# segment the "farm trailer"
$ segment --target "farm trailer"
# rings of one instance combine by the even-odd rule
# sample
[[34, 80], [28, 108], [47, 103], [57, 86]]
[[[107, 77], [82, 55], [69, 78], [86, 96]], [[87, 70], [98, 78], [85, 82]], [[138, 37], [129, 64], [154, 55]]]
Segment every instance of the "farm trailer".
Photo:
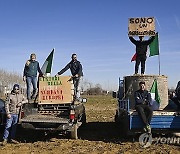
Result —
[[[117, 108], [115, 116], [115, 121], [120, 130], [124, 136], [132, 135], [136, 133], [142, 133], [143, 131], [143, 125], [142, 121], [139, 116], [136, 110], [134, 109], [130, 109], [130, 103], [129, 99], [123, 99], [124, 95], [124, 80], [120, 80], [119, 78], [119, 89], [117, 94], [116, 91], [113, 95], [114, 98], [117, 98], [117, 102], [118, 102]], [[171, 133], [180, 132], [180, 112], [176, 111], [163, 109], [164, 110], [159, 110], [153, 111], [153, 116], [150, 124], [152, 129], [152, 133]]]

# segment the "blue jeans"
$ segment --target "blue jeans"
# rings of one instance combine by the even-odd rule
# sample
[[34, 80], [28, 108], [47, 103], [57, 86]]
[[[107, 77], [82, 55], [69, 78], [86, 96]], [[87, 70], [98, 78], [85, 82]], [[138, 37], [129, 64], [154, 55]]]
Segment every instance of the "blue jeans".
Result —
[[82, 77], [78, 77], [80, 78], [73, 78], [74, 90], [74, 95], [77, 100], [80, 99], [80, 93], [81, 89], [80, 85], [81, 87]]
[[26, 77], [27, 93], [27, 99], [29, 100], [31, 97], [31, 82], [33, 87], [33, 92], [32, 96], [35, 96], [37, 88], [37, 77]]
[[11, 114], [11, 118], [9, 118], [11, 119], [7, 118], [4, 132], [3, 136], [4, 137], [2, 138], [7, 140], [9, 136], [9, 139], [14, 139], [15, 138], [16, 130], [18, 119], [18, 114]]

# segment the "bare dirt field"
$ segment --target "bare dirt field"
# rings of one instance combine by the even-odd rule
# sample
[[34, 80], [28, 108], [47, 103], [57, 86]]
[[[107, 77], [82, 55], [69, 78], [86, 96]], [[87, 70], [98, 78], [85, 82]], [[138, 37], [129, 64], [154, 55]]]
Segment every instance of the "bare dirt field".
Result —
[[[119, 130], [115, 125], [114, 121], [114, 117], [117, 104], [116, 100], [109, 96], [92, 96], [88, 97], [88, 101], [86, 104], [87, 124], [83, 128], [79, 129], [78, 135], [80, 136], [78, 140], [67, 139], [67, 136], [60, 134], [59, 132], [43, 134], [42, 132], [34, 131], [25, 131], [21, 129], [18, 129], [17, 134], [17, 140], [21, 143], [17, 144], [8, 144], [5, 146], [0, 146], [0, 154], [9, 154], [13, 153], [24, 154], [29, 154], [44, 153], [42, 154], [51, 153], [53, 154], [56, 153], [60, 154], [65, 153], [79, 153], [83, 154], [88, 153], [95, 153], [93, 154], [100, 153], [163, 153], [180, 154], [180, 145], [164, 144], [153, 144], [147, 148], [142, 148], [138, 141], [139, 135], [133, 137], [125, 138], [121, 137], [121, 134]], [[3, 128], [0, 131], [0, 136], [2, 139]]]

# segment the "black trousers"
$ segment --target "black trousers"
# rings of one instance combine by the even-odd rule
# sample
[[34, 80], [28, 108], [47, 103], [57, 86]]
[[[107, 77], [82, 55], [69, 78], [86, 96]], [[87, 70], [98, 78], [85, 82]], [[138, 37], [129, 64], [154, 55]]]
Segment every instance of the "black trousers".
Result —
[[152, 109], [147, 105], [141, 104], [140, 105], [136, 105], [136, 107], [135, 107], [138, 113], [144, 124], [145, 125], [150, 124], [152, 117], [153, 113]]
[[180, 98], [176, 97], [172, 97], [171, 100], [177, 105], [177, 109], [180, 110]]
[[136, 59], [135, 68], [135, 74], [139, 73], [138, 72], [139, 66], [141, 62], [141, 74], [144, 74], [145, 70], [145, 67], [146, 55], [142, 54], [143, 55], [137, 55]]

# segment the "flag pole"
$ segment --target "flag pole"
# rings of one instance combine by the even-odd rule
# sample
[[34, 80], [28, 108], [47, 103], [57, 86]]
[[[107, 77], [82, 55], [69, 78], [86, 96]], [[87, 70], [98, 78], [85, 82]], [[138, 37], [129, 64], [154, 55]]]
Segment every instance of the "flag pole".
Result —
[[159, 76], [161, 74], [160, 69], [161, 69], [160, 64], [160, 47], [159, 34], [158, 35], [158, 41], [159, 45], [158, 43], [159, 49], [158, 61], [159, 63]]
[[[160, 47], [159, 34], [158, 35], [158, 40], [159, 46], [158, 44], [159, 48], [159, 53], [158, 57], [159, 65], [159, 76], [160, 74]], [[160, 23], [159, 22], [157, 18], [155, 17], [156, 20], [160, 29], [161, 29]]]
[[159, 66], [159, 76], [160, 74], [160, 52], [158, 56]]

